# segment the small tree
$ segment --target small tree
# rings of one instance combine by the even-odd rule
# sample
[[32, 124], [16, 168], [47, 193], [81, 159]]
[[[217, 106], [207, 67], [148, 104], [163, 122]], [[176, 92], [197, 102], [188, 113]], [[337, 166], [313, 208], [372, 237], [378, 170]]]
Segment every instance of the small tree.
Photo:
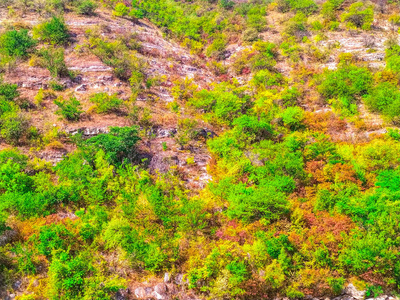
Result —
[[62, 19], [57, 17], [53, 17], [50, 21], [40, 24], [33, 29], [34, 36], [35, 36], [41, 40], [53, 44], [64, 44], [69, 40], [69, 36], [68, 30], [66, 25]]
[[106, 93], [98, 93], [91, 96], [90, 100], [91, 102], [96, 104], [96, 112], [99, 113], [109, 113], [115, 111], [117, 111], [122, 106], [123, 102], [123, 100], [118, 98], [116, 94], [110, 95]]
[[85, 144], [90, 150], [90, 147], [94, 146], [94, 149], [101, 149], [105, 152], [110, 163], [118, 165], [125, 161], [133, 162], [136, 157], [135, 145], [139, 140], [137, 127], [133, 126], [134, 127], [110, 127], [110, 132], [107, 134], [100, 134], [87, 140]]
[[62, 97], [58, 97], [54, 102], [59, 108], [56, 112], [57, 115], [61, 115], [62, 116], [69, 121], [77, 121], [80, 119], [80, 115], [84, 112], [81, 109], [82, 107], [81, 103], [74, 97], [70, 97], [70, 99], [65, 101]]
[[3, 115], [1, 118], [1, 132], [0, 130], [1, 137], [5, 139], [7, 143], [14, 145], [19, 144], [20, 140], [27, 134], [29, 127], [29, 120], [25, 118], [22, 114], [13, 112]]
[[48, 47], [50, 48], [42, 49], [38, 52], [42, 59], [39, 61], [39, 65], [48, 69], [50, 73], [53, 77], [66, 77], [71, 75], [65, 63], [64, 53], [64, 49], [62, 48]]
[[32, 39], [32, 37], [28, 35], [28, 30], [24, 29], [20, 31], [14, 30], [9, 31], [0, 36], [0, 53], [10, 56], [15, 57], [27, 57], [28, 52], [31, 48], [36, 45], [36, 41]]
[[98, 6], [97, 3], [94, 2], [90, 0], [82, 0], [78, 5], [76, 9], [78, 14], [85, 15], [89, 15], [87, 16], [94, 15], [95, 13], [95, 11]]
[[371, 26], [374, 19], [374, 11], [372, 6], [367, 7], [361, 2], [357, 2], [352, 4], [349, 8], [348, 12], [341, 15], [342, 21], [347, 22], [347, 26], [350, 28], [359, 28], [365, 30], [370, 30]]

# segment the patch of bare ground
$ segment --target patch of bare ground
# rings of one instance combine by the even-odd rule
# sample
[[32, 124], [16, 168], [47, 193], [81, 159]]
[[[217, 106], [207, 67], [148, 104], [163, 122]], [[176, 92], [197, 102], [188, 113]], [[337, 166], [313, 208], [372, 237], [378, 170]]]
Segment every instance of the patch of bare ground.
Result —
[[[67, 88], [61, 92], [55, 92], [56, 96], [67, 98], [73, 95], [81, 102], [83, 110], [90, 113], [85, 113], [79, 122], [67, 122], [55, 114], [57, 107], [53, 102], [53, 98], [44, 100], [42, 104], [29, 112], [32, 124], [44, 133], [55, 126], [62, 132], [73, 135], [80, 132], [86, 137], [106, 132], [109, 126], [127, 126], [133, 124], [126, 116], [128, 112], [125, 108], [122, 113], [98, 114], [91, 112], [93, 104], [89, 100], [91, 95], [99, 92], [116, 93], [120, 99], [128, 100], [132, 96], [129, 85], [114, 76], [112, 68], [106, 65], [94, 55], [87, 52], [78, 51], [76, 47], [85, 43], [85, 31], [96, 27], [100, 29], [102, 36], [112, 40], [120, 36], [133, 34], [142, 47], [137, 55], [148, 63], [144, 73], [148, 76], [165, 76], [161, 86], [151, 88], [137, 97], [136, 105], [151, 111], [154, 134], [149, 138], [145, 133], [138, 149], [149, 159], [150, 169], [154, 172], [165, 172], [173, 165], [189, 187], [196, 189], [203, 187], [209, 178], [206, 171], [209, 156], [204, 142], [199, 142], [189, 149], [181, 150], [173, 135], [165, 132], [176, 132], [177, 118], [165, 104], [174, 100], [169, 90], [175, 80], [187, 77], [194, 78], [201, 89], [218, 80], [211, 72], [185, 49], [175, 43], [164, 38], [162, 32], [145, 19], [136, 23], [122, 18], [116, 18], [106, 11], [100, 10], [95, 16], [87, 17], [69, 13], [65, 14], [64, 18], [71, 35], [71, 43], [65, 47], [65, 61], [69, 70], [74, 72], [75, 78], [61, 78], [57, 80]], [[29, 66], [28, 62], [23, 62], [6, 74], [5, 78], [7, 82], [18, 84], [21, 97], [35, 103], [34, 98], [40, 89], [49, 89], [52, 78], [47, 69]], [[35, 153], [40, 157], [53, 163], [61, 160], [63, 156], [75, 148], [69, 144], [64, 142], [62, 147], [46, 147]], [[31, 27], [43, 21], [33, 14], [27, 13], [21, 17], [13, 19], [7, 16], [7, 23], [12, 24], [16, 22]], [[6, 10], [0, 10], [0, 16], [7, 15]], [[25, 153], [29, 153], [29, 149], [21, 148]], [[6, 24], [0, 21], [0, 27]], [[9, 147], [3, 143], [0, 147]]]

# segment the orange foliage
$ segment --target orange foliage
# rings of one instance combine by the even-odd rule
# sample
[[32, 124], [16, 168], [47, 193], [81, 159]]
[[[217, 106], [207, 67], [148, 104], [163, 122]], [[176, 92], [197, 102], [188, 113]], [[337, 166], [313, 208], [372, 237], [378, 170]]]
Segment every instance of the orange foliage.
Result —
[[334, 165], [330, 169], [326, 169], [326, 174], [330, 181], [335, 182], [347, 182], [349, 181], [355, 183], [361, 187], [362, 183], [358, 178], [353, 166], [351, 165], [339, 163]]
[[318, 161], [308, 161], [306, 164], [306, 171], [312, 175], [313, 180], [313, 184], [320, 183], [325, 181], [325, 178], [323, 170], [325, 163], [324, 161], [320, 160]]
[[247, 228], [242, 226], [239, 222], [235, 220], [231, 220], [226, 225], [221, 227], [215, 234], [218, 239], [223, 240], [227, 240], [239, 243], [241, 245], [242, 245], [247, 242], [248, 244], [251, 237], [251, 235], [247, 232]]
[[343, 239], [342, 233], [348, 234], [355, 226], [350, 217], [343, 215], [336, 214], [331, 216], [328, 212], [323, 211], [317, 212], [319, 213], [307, 212], [305, 210], [304, 215], [305, 226], [310, 229], [307, 233], [307, 237], [313, 237], [313, 241], [319, 244], [324, 243], [327, 248], [331, 251], [338, 251], [338, 245]]
[[345, 120], [338, 118], [333, 112], [329, 111], [328, 112], [314, 113], [308, 112], [306, 113], [305, 124], [310, 130], [323, 132], [326, 133], [331, 134], [339, 132], [346, 130], [347, 124]]
[[314, 296], [322, 296], [330, 294], [331, 292], [330, 286], [327, 282], [327, 278], [331, 275], [329, 269], [313, 269], [305, 268], [299, 272], [300, 278], [301, 278], [300, 285], [300, 290], [305, 294], [311, 294]]

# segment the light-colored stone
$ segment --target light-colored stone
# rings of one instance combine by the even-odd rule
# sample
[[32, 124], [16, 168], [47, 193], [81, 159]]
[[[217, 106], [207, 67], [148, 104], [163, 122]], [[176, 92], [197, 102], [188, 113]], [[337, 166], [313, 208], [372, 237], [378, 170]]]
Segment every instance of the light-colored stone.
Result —
[[156, 292], [154, 292], [154, 295], [156, 299], [161, 300], [165, 300], [166, 298], [167, 297], [163, 294], [160, 294]]
[[85, 84], [81, 84], [83, 85], [79, 85], [75, 90], [75, 92], [82, 92], [87, 91], [87, 85]]
[[167, 292], [167, 288], [165, 284], [164, 283], [160, 283], [158, 284], [154, 287], [154, 291], [159, 294], [163, 294], [162, 295], [166, 293]]
[[144, 288], [140, 287], [138, 289], [137, 287], [134, 291], [135, 296], [139, 299], [144, 299], [146, 296], [146, 292]]
[[177, 274], [175, 278], [175, 282], [177, 285], [181, 285], [183, 282], [183, 274], [179, 273], [180, 274]]
[[344, 290], [344, 294], [348, 295], [358, 300], [360, 300], [364, 299], [366, 291], [364, 290], [360, 291], [356, 289], [356, 287], [352, 284], [350, 283]]

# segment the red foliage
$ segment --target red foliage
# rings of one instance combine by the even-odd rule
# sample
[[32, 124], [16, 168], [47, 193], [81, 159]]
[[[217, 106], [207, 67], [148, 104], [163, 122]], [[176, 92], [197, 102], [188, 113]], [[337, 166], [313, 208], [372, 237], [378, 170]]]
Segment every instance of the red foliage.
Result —
[[319, 131], [330, 134], [340, 133], [347, 129], [347, 123], [345, 120], [338, 118], [333, 112], [329, 111], [328, 112], [312, 113], [308, 112], [305, 119], [305, 123], [308, 128], [314, 131]]
[[347, 182], [349, 181], [355, 183], [361, 187], [362, 183], [358, 178], [357, 180], [357, 175], [355, 171], [353, 166], [351, 165], [339, 163], [334, 165], [332, 169], [327, 172], [332, 176], [331, 181], [335, 180], [337, 182]]
[[[331, 215], [327, 212], [323, 211], [317, 213], [309, 212], [305, 211], [303, 217], [305, 222], [305, 226], [310, 229], [307, 233], [308, 238], [312, 236], [315, 243], [319, 243], [323, 242], [329, 250], [334, 251], [338, 251], [338, 244], [343, 240], [342, 233], [348, 234], [355, 226], [350, 217], [343, 215]], [[328, 237], [333, 237], [334, 239], [330, 238]]]
[[317, 161], [308, 161], [306, 164], [306, 168], [305, 168], [308, 173], [312, 174], [313, 178], [313, 184], [320, 183], [325, 181], [325, 177], [323, 171], [323, 167], [324, 169], [325, 162], [321, 160]]
[[266, 285], [263, 281], [259, 280], [251, 279], [242, 284], [242, 286], [241, 286], [246, 292], [244, 296], [245, 299], [268, 299], [270, 298], [267, 293], [266, 289]]
[[220, 228], [215, 234], [217, 238], [223, 240], [227, 240], [239, 243], [241, 245], [242, 245], [249, 240], [251, 236], [249, 235], [247, 231], [246, 231], [238, 224], [236, 220], [230, 220], [227, 225]]
[[374, 272], [371, 270], [367, 272], [359, 276], [359, 277], [368, 282], [372, 283], [376, 285], [379, 285], [384, 286], [385, 284], [385, 283], [381, 274]]
[[230, 78], [228, 74], [223, 74], [221, 75], [217, 78], [221, 81], [224, 81], [225, 82], [230, 80]]
[[241, 72], [242, 75], [246, 75], [251, 73], [251, 69], [248, 67], [244, 67]]

